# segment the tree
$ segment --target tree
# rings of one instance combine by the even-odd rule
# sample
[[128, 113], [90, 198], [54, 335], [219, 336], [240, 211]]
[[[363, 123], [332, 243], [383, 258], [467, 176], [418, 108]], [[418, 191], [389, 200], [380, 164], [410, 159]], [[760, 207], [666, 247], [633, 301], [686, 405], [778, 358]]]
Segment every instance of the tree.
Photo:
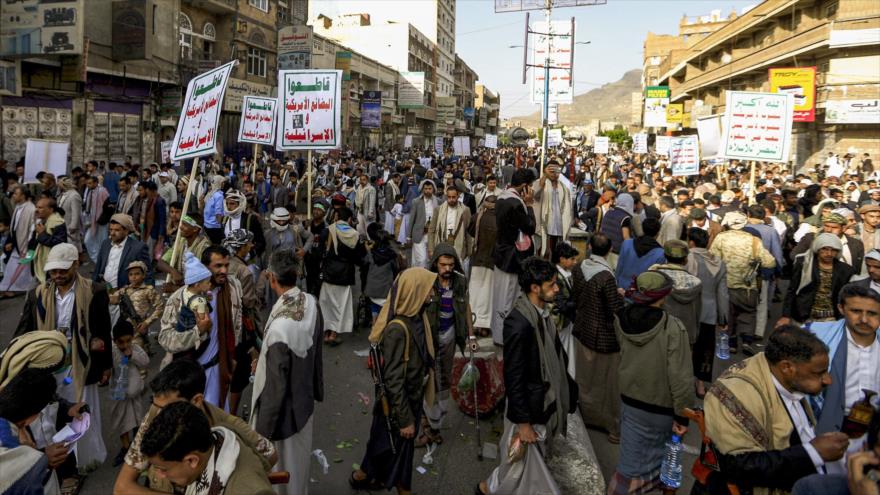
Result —
[[600, 136], [608, 137], [611, 143], [616, 143], [619, 149], [631, 148], [633, 141], [626, 130], [620, 129], [613, 129], [613, 130], [600, 131]]

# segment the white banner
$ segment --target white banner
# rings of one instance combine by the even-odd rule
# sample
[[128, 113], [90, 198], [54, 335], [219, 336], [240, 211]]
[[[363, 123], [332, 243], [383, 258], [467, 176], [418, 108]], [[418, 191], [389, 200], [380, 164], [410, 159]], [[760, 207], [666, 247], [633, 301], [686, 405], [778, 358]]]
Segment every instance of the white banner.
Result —
[[605, 136], [595, 136], [593, 143], [593, 149], [594, 153], [599, 154], [607, 154], [609, 151], [609, 138]]
[[635, 153], [648, 153], [648, 141], [646, 133], [638, 133], [633, 136], [633, 147], [632, 151]]
[[470, 156], [470, 138], [467, 136], [456, 136], [453, 141], [453, 146], [455, 156]]
[[444, 151], [444, 138], [441, 136], [436, 136], [435, 139], [434, 144], [434, 148], [437, 154], [442, 155]]
[[720, 149], [723, 129], [722, 129], [724, 117], [723, 113], [699, 118], [697, 120], [697, 127], [699, 138], [700, 148], [700, 152], [702, 159], [711, 159], [716, 157]]
[[672, 171], [672, 176], [681, 176], [698, 175], [700, 158], [699, 153], [699, 147], [697, 135], [689, 135], [687, 136], [674, 137], [670, 139], [669, 154], [669, 161]]
[[275, 137], [274, 133], [276, 126], [276, 107], [277, 99], [249, 96], [244, 97], [238, 140], [242, 142], [271, 145], [275, 142]]
[[280, 150], [315, 149], [330, 149], [339, 148], [341, 144], [341, 86], [342, 70], [290, 70], [278, 72], [278, 131], [276, 148]]
[[559, 108], [558, 104], [550, 104], [548, 110], [548, 125], [558, 125], [558, 112]]
[[398, 95], [398, 108], [420, 109], [424, 107], [425, 81], [425, 72], [400, 72]]
[[56, 178], [67, 174], [68, 160], [69, 142], [52, 141], [37, 139], [27, 139], [26, 144], [24, 178], [25, 183], [34, 183], [39, 181], [36, 177], [39, 172], [44, 172], [53, 174]]
[[667, 136], [657, 135], [655, 139], [655, 153], [661, 155], [668, 156], [669, 152], [670, 142], [671, 137]]
[[498, 136], [495, 134], [486, 134], [485, 139], [485, 147], [493, 149], [496, 149], [497, 147]]
[[829, 100], [825, 102], [825, 124], [880, 124], [880, 99], [868, 99], [866, 100]]
[[217, 128], [224, 97], [231, 71], [238, 62], [234, 60], [217, 68], [204, 73], [194, 78], [189, 82], [184, 103], [173, 142], [171, 161], [178, 161], [215, 153]]
[[547, 147], [554, 147], [559, 146], [562, 142], [562, 129], [549, 129], [547, 137]]
[[404, 148], [411, 148], [412, 146], [413, 136], [411, 135], [405, 135], [404, 142]]
[[794, 94], [726, 91], [726, 113], [725, 126], [722, 137], [719, 156], [727, 159], [750, 160], [787, 163], [791, 142], [791, 132], [794, 108]]
[[[573, 87], [571, 83], [571, 33], [572, 25], [571, 21], [551, 21], [549, 27], [545, 21], [533, 23], [532, 31], [539, 33], [552, 33], [553, 37], [545, 34], [535, 34], [533, 45], [533, 63], [537, 65], [543, 65], [549, 54], [550, 77], [549, 82], [549, 103], [573, 103]], [[533, 67], [531, 101], [536, 104], [543, 104], [544, 100], [545, 70], [541, 67]]]

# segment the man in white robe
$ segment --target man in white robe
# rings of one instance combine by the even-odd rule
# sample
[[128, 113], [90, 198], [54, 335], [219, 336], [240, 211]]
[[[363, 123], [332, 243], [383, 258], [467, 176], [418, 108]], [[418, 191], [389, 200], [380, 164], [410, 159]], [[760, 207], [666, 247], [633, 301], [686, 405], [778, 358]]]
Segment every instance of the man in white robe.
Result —
[[0, 297], [12, 297], [17, 292], [23, 292], [29, 290], [34, 283], [29, 264], [19, 264], [19, 260], [27, 256], [28, 243], [34, 230], [35, 206], [23, 186], [15, 186], [11, 198], [15, 206], [9, 230], [11, 234], [3, 248], [4, 256], [8, 253], [9, 257], [3, 279], [0, 283]]
[[310, 460], [313, 434], [313, 416], [315, 401], [323, 401], [322, 354], [321, 337], [323, 333], [323, 319], [315, 298], [296, 287], [298, 267], [293, 251], [286, 249], [271, 253], [267, 273], [269, 285], [278, 298], [271, 311], [265, 329], [262, 347], [255, 371], [251, 425], [257, 432], [273, 441], [279, 457], [274, 470], [290, 472], [290, 482], [276, 488], [276, 493], [291, 495], [304, 495], [308, 493]]

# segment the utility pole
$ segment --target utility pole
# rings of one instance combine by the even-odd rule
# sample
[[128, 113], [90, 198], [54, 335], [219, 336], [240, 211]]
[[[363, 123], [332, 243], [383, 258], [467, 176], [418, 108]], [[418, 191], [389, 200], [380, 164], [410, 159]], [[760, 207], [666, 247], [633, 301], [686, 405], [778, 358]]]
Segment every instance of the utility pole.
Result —
[[542, 175], [547, 161], [547, 149], [549, 125], [548, 126], [549, 116], [549, 98], [551, 53], [553, 49], [553, 28], [551, 23], [552, 5], [552, 0], [545, 0], [545, 21], [548, 29], [547, 38], [547, 49], [545, 54], [544, 67], [544, 87], [542, 117], [542, 144], [541, 165], [539, 175]]

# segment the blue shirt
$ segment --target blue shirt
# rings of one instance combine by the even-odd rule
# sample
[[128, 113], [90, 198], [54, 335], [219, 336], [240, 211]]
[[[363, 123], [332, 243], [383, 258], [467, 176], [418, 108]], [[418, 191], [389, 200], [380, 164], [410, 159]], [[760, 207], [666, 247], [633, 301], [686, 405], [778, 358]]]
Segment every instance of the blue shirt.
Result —
[[120, 177], [118, 174], [112, 171], [110, 171], [103, 175], [103, 186], [107, 189], [109, 196], [110, 202], [116, 203], [118, 198], [119, 192], [119, 187], [118, 185]]
[[215, 191], [208, 200], [205, 206], [204, 213], [204, 228], [220, 228], [221, 224], [217, 221], [216, 217], [224, 215], [224, 207], [223, 203], [224, 199], [224, 195], [222, 191]]

